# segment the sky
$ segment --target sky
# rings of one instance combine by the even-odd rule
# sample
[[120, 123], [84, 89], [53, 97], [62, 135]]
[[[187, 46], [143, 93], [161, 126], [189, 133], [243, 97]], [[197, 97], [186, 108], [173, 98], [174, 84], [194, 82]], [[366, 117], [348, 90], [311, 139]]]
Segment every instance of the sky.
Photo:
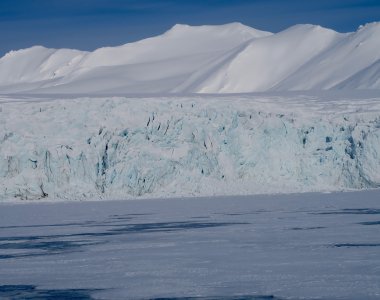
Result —
[[375, 21], [380, 21], [380, 0], [0, 0], [0, 56], [11, 50], [15, 50], [36, 45], [57, 48], [73, 48], [83, 50], [91, 50], [104, 46], [114, 46], [123, 44], [163, 33], [177, 23], [193, 25], [222, 24], [233, 22], [240, 22], [253, 28], [274, 32], [278, 32], [294, 24], [305, 23], [316, 24], [342, 32], [354, 31], [359, 25]]

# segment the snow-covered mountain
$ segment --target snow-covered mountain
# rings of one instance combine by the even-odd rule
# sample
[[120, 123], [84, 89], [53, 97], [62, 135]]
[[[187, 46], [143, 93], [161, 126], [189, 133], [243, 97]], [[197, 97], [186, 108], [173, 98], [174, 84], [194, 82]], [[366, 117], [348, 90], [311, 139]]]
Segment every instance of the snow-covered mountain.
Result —
[[100, 48], [92, 52], [64, 49], [49, 49], [39, 46], [8, 53], [0, 59], [0, 93], [30, 92], [37, 93], [225, 93], [236, 93], [274, 90], [278, 91], [332, 89], [380, 89], [379, 63], [380, 59], [380, 23], [371, 23], [360, 27], [356, 32], [343, 34], [319, 26], [309, 25], [296, 25], [276, 34], [260, 31], [238, 23], [216, 26], [199, 26], [177, 25], [162, 35], [117, 47]]

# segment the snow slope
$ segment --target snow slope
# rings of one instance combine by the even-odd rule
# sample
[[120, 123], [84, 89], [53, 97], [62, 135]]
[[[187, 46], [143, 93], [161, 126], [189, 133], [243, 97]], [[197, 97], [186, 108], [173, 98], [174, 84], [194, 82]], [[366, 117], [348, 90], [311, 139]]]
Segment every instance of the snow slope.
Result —
[[0, 59], [0, 93], [91, 93], [236, 93], [275, 90], [279, 91], [329, 89], [380, 89], [379, 73], [380, 47], [380, 23], [371, 23], [360, 27], [356, 32], [343, 34], [319, 26], [309, 25], [297, 25], [276, 34], [260, 31], [238, 23], [216, 26], [199, 26], [177, 25], [162, 35], [116, 47], [101, 48], [91, 52], [63, 49], [49, 49], [39, 46], [17, 51], [10, 52]]
[[[68, 53], [66, 59], [62, 59], [61, 50], [46, 49], [41, 46], [9, 53], [0, 60], [0, 72], [1, 84], [0, 91], [19, 91], [38, 90], [58, 92], [90, 92], [107, 91], [118, 92], [122, 91], [135, 92], [163, 92], [168, 91], [187, 79], [202, 66], [214, 64], [230, 50], [252, 39], [269, 35], [270, 33], [259, 31], [237, 23], [222, 26], [203, 26], [193, 27], [185, 25], [176, 25], [163, 35], [151, 38], [117, 47], [100, 48], [91, 53], [68, 50], [63, 50]], [[13, 76], [9, 77], [15, 67], [17, 71]], [[32, 86], [24, 84], [33, 82]]]
[[271, 95], [166, 97], [142, 98], [84, 98], [55, 100], [49, 99], [22, 99], [4, 98], [0, 104], [0, 200], [41, 199], [86, 199], [185, 196], [345, 190], [380, 187], [380, 98], [371, 96], [358, 98], [329, 93], [320, 96], [291, 94], [287, 96]]
[[[358, 31], [347, 35], [330, 48], [323, 52], [308, 64], [278, 85], [276, 88], [280, 90], [285, 88], [291, 90], [314, 89], [328, 89], [333, 88], [343, 82], [349, 80], [355, 81], [355, 77], [357, 73], [362, 71], [361, 77], [370, 76], [371, 70], [380, 58], [380, 52], [374, 49], [380, 49], [380, 23], [371, 23], [359, 28]], [[364, 82], [359, 86], [362, 88], [380, 88], [379, 82], [374, 84], [372, 80], [369, 83]]]
[[270, 89], [298, 70], [314, 57], [323, 52], [342, 39], [343, 35], [327, 29], [318, 26], [308, 25], [297, 25], [270, 37], [250, 42], [243, 50], [238, 53], [214, 74], [210, 74], [209, 79], [203, 83], [200, 88], [200, 92], [237, 92], [265, 91]]
[[376, 89], [380, 87], [380, 59], [373, 64], [363, 70], [360, 71], [349, 78], [336, 86], [337, 88], [342, 89], [348, 88], [351, 89], [363, 89], [367, 88]]

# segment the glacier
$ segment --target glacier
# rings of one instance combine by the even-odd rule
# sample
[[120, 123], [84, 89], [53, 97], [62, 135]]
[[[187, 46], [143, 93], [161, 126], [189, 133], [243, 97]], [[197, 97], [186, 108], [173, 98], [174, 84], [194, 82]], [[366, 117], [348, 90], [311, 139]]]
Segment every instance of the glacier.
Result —
[[117, 97], [73, 96], [0, 96], [0, 197], [1, 201], [114, 199], [280, 193], [320, 191], [335, 191], [380, 187], [380, 98], [374, 92], [367, 95], [325, 92], [318, 95], [313, 93], [216, 95], [205, 95]]

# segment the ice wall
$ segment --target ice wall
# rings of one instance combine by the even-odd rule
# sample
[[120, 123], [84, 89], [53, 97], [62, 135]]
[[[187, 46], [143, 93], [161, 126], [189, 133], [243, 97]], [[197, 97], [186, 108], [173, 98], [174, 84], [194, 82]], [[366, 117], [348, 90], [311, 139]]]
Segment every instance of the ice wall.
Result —
[[141, 98], [90, 98], [44, 101], [0, 103], [0, 199], [4, 201], [42, 199], [48, 200], [61, 199], [80, 200], [85, 199], [146, 197], [239, 194], [322, 191], [371, 188], [380, 186], [380, 114], [378, 110], [380, 99], [343, 101], [321, 101], [300, 96], [287, 99], [277, 97], [267, 98], [226, 96], [222, 97], [193, 97]]

